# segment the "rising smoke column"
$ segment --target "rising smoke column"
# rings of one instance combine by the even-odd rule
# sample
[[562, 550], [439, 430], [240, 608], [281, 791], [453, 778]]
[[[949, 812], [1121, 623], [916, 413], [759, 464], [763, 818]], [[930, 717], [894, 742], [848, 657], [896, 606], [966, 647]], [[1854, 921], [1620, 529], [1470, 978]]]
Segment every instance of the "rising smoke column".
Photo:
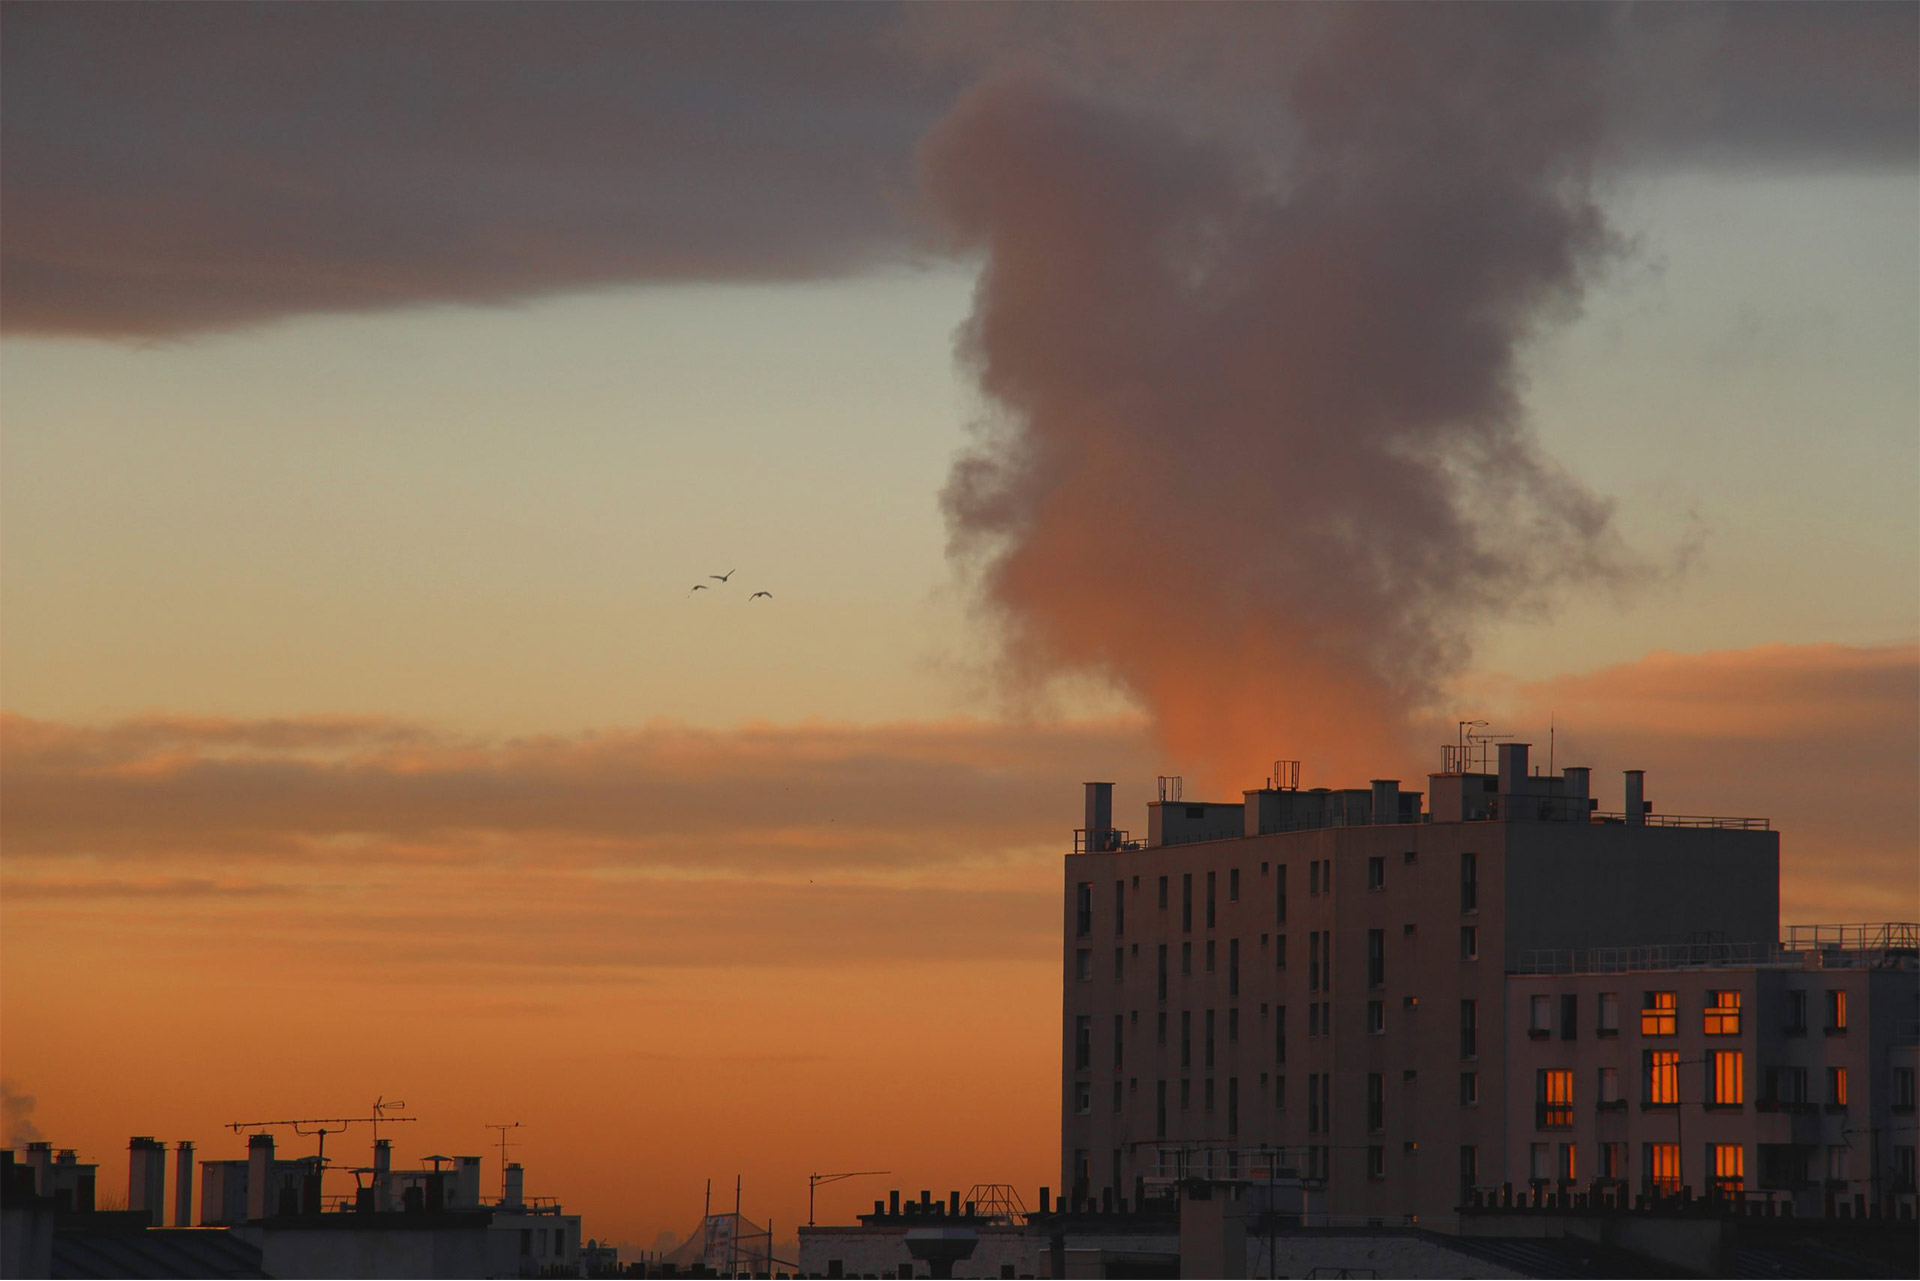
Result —
[[1538, 9], [1349, 6], [1312, 9], [1279, 90], [1295, 134], [1282, 165], [1032, 68], [977, 84], [922, 143], [923, 190], [960, 249], [986, 258], [959, 348], [997, 412], [954, 468], [944, 495], [952, 548], [1005, 626], [1005, 670], [1016, 684], [1084, 672], [1109, 677], [1146, 707], [1172, 760], [1219, 789], [1253, 786], [1277, 756], [1306, 758], [1316, 783], [1343, 783], [1407, 761], [1406, 723], [1464, 661], [1473, 624], [1503, 609], [1537, 607], [1550, 586], [1621, 573], [1607, 507], [1541, 455], [1519, 406], [1516, 352], [1539, 322], [1576, 304], [1584, 276], [1614, 248], [1590, 184], [1601, 138], [1604, 13], [1581, 5]]

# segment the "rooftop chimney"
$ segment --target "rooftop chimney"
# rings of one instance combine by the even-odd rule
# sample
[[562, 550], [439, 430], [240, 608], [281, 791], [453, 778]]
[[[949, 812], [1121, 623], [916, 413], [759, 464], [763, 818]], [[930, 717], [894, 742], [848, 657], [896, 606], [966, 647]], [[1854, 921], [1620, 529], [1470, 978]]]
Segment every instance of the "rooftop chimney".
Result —
[[1624, 781], [1625, 799], [1624, 803], [1625, 821], [1628, 825], [1645, 825], [1646, 806], [1644, 798], [1644, 770], [1624, 770]]
[[1504, 795], [1516, 795], [1527, 791], [1528, 761], [1529, 744], [1504, 742], [1498, 745], [1498, 760], [1499, 792]]
[[191, 1215], [193, 1196], [194, 1160], [194, 1144], [190, 1141], [181, 1141], [176, 1144], [176, 1168], [173, 1221], [175, 1227], [190, 1227], [192, 1223]]
[[1112, 816], [1112, 800], [1113, 784], [1109, 782], [1086, 782], [1085, 787], [1085, 824], [1088, 852], [1100, 852], [1112, 848], [1110, 833], [1113, 827]]
[[270, 1133], [256, 1133], [249, 1136], [247, 1196], [248, 1201], [247, 1216], [249, 1220], [260, 1220], [279, 1211], [274, 1199], [276, 1192], [271, 1186], [274, 1178], [274, 1139]]
[[391, 1212], [395, 1210], [391, 1173], [392, 1163], [392, 1141], [388, 1139], [376, 1139], [374, 1144], [373, 1173], [374, 1206], [378, 1212]]
[[505, 1166], [505, 1186], [503, 1205], [511, 1209], [518, 1209], [524, 1207], [524, 1174], [522, 1165], [516, 1161]]
[[129, 1210], [146, 1214], [150, 1226], [162, 1226], [164, 1222], [165, 1173], [165, 1145], [148, 1136], [137, 1136], [130, 1139], [129, 1184], [127, 1205]]
[[1371, 781], [1372, 795], [1372, 813], [1371, 820], [1373, 824], [1393, 824], [1399, 822], [1399, 791], [1398, 780], [1385, 780], [1377, 779]]

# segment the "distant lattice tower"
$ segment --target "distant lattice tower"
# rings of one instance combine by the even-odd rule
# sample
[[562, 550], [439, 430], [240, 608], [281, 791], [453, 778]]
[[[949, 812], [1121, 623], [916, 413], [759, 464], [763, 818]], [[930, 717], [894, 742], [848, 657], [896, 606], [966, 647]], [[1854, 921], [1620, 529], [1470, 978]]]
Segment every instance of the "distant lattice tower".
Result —
[[1013, 1227], [1025, 1221], [1028, 1212], [1018, 1192], [1011, 1184], [975, 1184], [963, 1200], [972, 1205], [974, 1214]]

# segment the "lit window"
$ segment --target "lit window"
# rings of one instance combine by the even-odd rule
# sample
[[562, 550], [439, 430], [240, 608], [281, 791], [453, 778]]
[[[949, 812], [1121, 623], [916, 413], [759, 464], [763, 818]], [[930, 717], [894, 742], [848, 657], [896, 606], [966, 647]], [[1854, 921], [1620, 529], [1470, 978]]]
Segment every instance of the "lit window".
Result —
[[1827, 1018], [1826, 1031], [1830, 1034], [1844, 1032], [1847, 1028], [1847, 992], [1842, 989], [1830, 989], [1827, 993]]
[[1641, 1035], [1646, 1036], [1674, 1036], [1677, 1032], [1677, 1014], [1676, 993], [1669, 991], [1649, 991], [1644, 994], [1641, 1015]]
[[1619, 1142], [1609, 1142], [1601, 1145], [1601, 1158], [1600, 1177], [1609, 1180], [1619, 1180], [1625, 1178], [1626, 1156], [1627, 1144]]
[[1828, 1089], [1828, 1103], [1836, 1107], [1845, 1107], [1848, 1103], [1848, 1084], [1847, 1067], [1827, 1067]]
[[1537, 1127], [1543, 1129], [1556, 1129], [1571, 1128], [1573, 1121], [1573, 1071], [1569, 1069], [1542, 1069], [1537, 1074]]
[[1738, 1105], [1744, 1103], [1744, 1053], [1737, 1051], [1714, 1051], [1711, 1055], [1712, 1083], [1711, 1102], [1716, 1105]]
[[1677, 1051], [1645, 1051], [1645, 1103], [1652, 1105], [1678, 1105], [1678, 1062], [1679, 1056]]
[[1645, 1181], [1657, 1193], [1670, 1196], [1678, 1193], [1680, 1185], [1680, 1149], [1678, 1143], [1649, 1143], [1644, 1145], [1645, 1157]]
[[1738, 1144], [1710, 1144], [1713, 1164], [1713, 1184], [1715, 1193], [1723, 1197], [1738, 1197], [1744, 1188], [1744, 1148]]
[[1573, 1184], [1577, 1179], [1577, 1149], [1575, 1143], [1558, 1144], [1556, 1165], [1558, 1179], [1564, 1184]]
[[1741, 993], [1736, 990], [1716, 990], [1708, 993], [1709, 1003], [1704, 1014], [1703, 1029], [1706, 1035], [1738, 1035], [1740, 1030]]

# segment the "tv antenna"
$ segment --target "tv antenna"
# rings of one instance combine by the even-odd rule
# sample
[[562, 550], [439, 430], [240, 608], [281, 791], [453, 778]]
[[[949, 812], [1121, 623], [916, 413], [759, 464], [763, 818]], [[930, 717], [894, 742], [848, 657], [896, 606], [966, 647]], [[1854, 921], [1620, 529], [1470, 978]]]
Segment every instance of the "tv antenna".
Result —
[[[389, 1123], [412, 1122], [418, 1118], [407, 1116], [383, 1116], [377, 1108], [374, 1116], [354, 1118], [308, 1118], [241, 1122], [229, 1123], [228, 1127], [235, 1132], [262, 1130], [280, 1127], [290, 1127], [296, 1134], [306, 1137], [318, 1136], [318, 1159], [324, 1169], [324, 1143], [327, 1135], [344, 1131], [353, 1124], [362, 1123], [377, 1124], [383, 1120]], [[404, 1105], [396, 1103], [389, 1106], [398, 1107]]]
[[499, 1131], [499, 1144], [501, 1152], [501, 1188], [500, 1199], [503, 1204], [507, 1196], [507, 1154], [510, 1144], [508, 1133], [512, 1128], [520, 1128], [522, 1124], [518, 1121], [510, 1123], [487, 1123], [485, 1127]]
[[891, 1171], [856, 1171], [822, 1174], [817, 1173], [809, 1175], [809, 1217], [808, 1226], [814, 1226], [815, 1190], [819, 1185], [832, 1183], [855, 1177], [888, 1175]]

